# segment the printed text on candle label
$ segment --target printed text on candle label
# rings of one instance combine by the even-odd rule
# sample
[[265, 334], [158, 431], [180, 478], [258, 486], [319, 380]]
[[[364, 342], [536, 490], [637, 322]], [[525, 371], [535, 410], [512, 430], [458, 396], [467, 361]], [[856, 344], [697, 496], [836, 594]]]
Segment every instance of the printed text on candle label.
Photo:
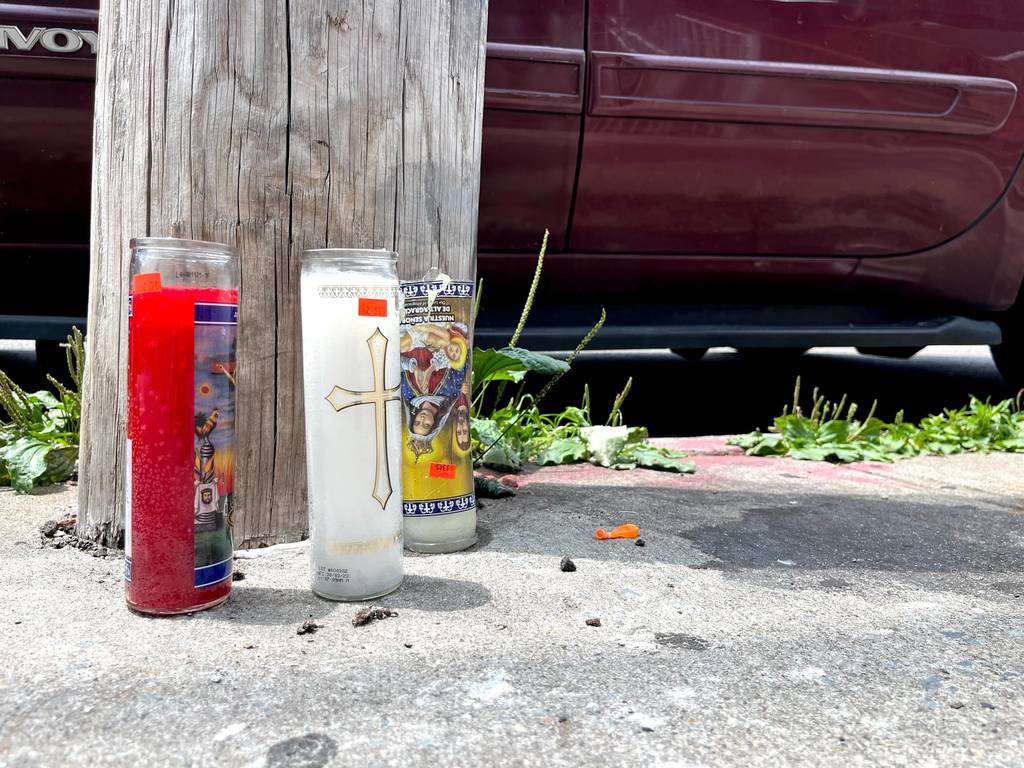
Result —
[[429, 473], [430, 477], [437, 478], [451, 479], [454, 480], [456, 476], [456, 465], [452, 464], [432, 463], [430, 464]]
[[134, 275], [132, 279], [132, 289], [134, 293], [145, 293], [159, 291], [161, 290], [161, 273], [143, 273]]
[[316, 577], [318, 581], [329, 583], [347, 583], [349, 580], [349, 572], [347, 568], [332, 568], [327, 566], [321, 565], [317, 567]]
[[358, 312], [359, 316], [379, 317], [387, 317], [387, 299], [358, 298]]

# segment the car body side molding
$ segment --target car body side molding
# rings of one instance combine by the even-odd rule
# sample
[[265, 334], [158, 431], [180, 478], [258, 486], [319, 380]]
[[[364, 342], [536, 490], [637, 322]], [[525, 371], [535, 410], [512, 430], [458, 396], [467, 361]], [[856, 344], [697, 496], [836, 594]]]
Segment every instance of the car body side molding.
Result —
[[522, 109], [561, 113], [578, 114], [582, 112], [585, 66], [584, 50], [541, 46], [494, 43], [487, 43], [487, 81], [485, 87], [485, 108]]
[[593, 52], [592, 57], [593, 74], [589, 113], [597, 116], [659, 118], [917, 131], [974, 135], [995, 133], [1004, 125], [1016, 101], [1018, 89], [1014, 83], [998, 78], [890, 69], [660, 55]]

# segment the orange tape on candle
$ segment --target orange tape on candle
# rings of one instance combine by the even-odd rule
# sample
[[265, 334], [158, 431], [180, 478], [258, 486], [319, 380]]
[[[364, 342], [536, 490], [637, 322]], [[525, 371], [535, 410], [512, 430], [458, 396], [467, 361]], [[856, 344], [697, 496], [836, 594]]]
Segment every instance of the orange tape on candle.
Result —
[[161, 279], [161, 275], [158, 271], [157, 273], [144, 273], [134, 275], [132, 281], [132, 289], [134, 293], [143, 293], [160, 291], [162, 286]]
[[383, 317], [387, 317], [387, 299], [381, 299], [359, 298], [358, 303], [358, 312], [359, 316]]
[[441, 478], [454, 480], [456, 476], [456, 465], [452, 464], [430, 463], [429, 476], [433, 478]]

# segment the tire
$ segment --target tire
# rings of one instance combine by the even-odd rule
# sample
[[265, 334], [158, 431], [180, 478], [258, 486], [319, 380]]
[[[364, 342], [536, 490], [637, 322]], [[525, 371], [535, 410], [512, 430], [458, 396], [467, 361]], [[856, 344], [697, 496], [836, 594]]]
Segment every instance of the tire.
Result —
[[1005, 383], [1015, 391], [1024, 388], [1024, 349], [1019, 338], [1013, 339], [1012, 335], [1009, 344], [1004, 329], [1004, 340], [1002, 344], [990, 347], [993, 359], [997, 368]]
[[1001, 344], [990, 346], [991, 353], [996, 366], [1005, 383], [1015, 392], [1024, 387], [1024, 324], [1019, 301], [1017, 306], [1007, 312], [999, 321], [1003, 338]]
[[36, 340], [35, 347], [37, 367], [40, 375], [51, 374], [56, 378], [65, 383], [69, 383], [69, 373], [65, 348], [61, 346], [62, 342], [49, 340]]
[[895, 359], [908, 360], [921, 351], [924, 347], [856, 347], [857, 351], [863, 355], [877, 356]]
[[709, 348], [675, 348], [670, 351], [688, 362], [697, 362], [701, 360], [707, 352]]
[[792, 363], [799, 359], [808, 349], [798, 347], [790, 348], [738, 348], [737, 352], [743, 360], [760, 364], [777, 363]]

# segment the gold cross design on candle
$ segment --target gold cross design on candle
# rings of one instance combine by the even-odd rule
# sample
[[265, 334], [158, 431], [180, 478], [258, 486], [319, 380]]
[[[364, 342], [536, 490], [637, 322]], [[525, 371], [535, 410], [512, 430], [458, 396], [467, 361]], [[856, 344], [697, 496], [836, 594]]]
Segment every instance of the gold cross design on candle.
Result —
[[374, 389], [367, 391], [355, 391], [335, 386], [325, 398], [337, 412], [358, 405], [373, 405], [375, 409], [376, 435], [376, 463], [372, 497], [384, 508], [393, 491], [388, 460], [388, 450], [385, 407], [387, 402], [400, 400], [399, 387], [384, 388], [384, 367], [387, 348], [389, 341], [378, 328], [367, 340], [373, 373]]

